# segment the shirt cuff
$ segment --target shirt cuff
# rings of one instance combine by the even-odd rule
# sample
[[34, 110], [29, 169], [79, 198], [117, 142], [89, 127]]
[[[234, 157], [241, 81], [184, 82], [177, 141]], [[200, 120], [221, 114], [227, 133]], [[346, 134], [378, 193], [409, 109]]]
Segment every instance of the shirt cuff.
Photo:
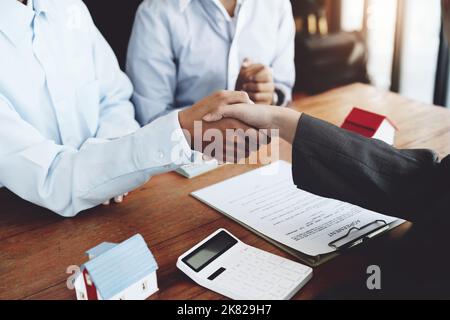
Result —
[[173, 170], [181, 166], [192, 163], [193, 156], [193, 152], [185, 137], [178, 118], [179, 111], [175, 111], [155, 120], [136, 133], [135, 140], [136, 148], [137, 152], [136, 165], [140, 170], [144, 170], [156, 167], [162, 167]]

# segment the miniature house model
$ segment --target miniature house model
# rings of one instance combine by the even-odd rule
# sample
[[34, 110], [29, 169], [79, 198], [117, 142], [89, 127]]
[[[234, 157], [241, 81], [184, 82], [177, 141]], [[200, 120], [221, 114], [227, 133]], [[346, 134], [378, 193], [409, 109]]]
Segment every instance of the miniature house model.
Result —
[[391, 145], [394, 145], [395, 139], [395, 135], [397, 128], [394, 123], [384, 116], [357, 108], [354, 108], [350, 114], [349, 114], [344, 123], [341, 127], [344, 129], [355, 132], [369, 138], [374, 138], [385, 142]]
[[146, 243], [141, 235], [137, 235], [120, 244], [103, 243], [92, 249], [87, 252], [90, 260], [81, 267], [81, 272], [76, 279], [74, 284], [78, 300], [144, 300], [153, 294], [158, 291], [156, 272], [158, 266]]

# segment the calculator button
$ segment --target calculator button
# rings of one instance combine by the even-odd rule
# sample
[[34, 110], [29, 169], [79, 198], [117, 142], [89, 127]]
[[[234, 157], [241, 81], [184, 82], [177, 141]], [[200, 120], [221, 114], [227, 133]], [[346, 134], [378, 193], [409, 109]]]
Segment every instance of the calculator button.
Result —
[[226, 271], [226, 269], [222, 267], [220, 268], [208, 277], [208, 281], [209, 280], [211, 281], [215, 279], [219, 276], [224, 272]]
[[295, 282], [283, 279], [280, 279], [280, 280], [278, 284], [280, 288], [283, 288], [288, 290], [291, 289], [295, 286]]
[[[249, 247], [242, 250], [234, 256], [223, 262], [228, 268], [215, 277], [214, 283], [218, 286], [237, 297], [254, 300], [279, 300], [291, 296], [295, 287], [301, 283], [310, 269], [302, 265], [292, 261], [254, 248]], [[236, 256], [240, 257], [236, 260]]]
[[289, 279], [291, 281], [295, 281], [304, 275], [294, 272], [293, 272], [284, 268], [280, 268], [282, 274], [283, 273], [285, 278]]

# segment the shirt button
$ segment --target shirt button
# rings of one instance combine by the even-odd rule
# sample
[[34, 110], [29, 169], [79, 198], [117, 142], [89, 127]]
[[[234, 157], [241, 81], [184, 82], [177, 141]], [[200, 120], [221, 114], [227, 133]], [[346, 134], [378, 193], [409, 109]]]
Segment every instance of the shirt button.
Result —
[[165, 153], [164, 152], [160, 150], [158, 153], [158, 155], [160, 159], [164, 159], [165, 157]]

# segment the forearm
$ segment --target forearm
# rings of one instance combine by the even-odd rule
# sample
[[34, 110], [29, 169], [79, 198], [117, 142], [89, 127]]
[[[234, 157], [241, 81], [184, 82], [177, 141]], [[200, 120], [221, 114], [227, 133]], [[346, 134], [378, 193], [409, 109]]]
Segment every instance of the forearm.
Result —
[[287, 108], [281, 108], [277, 109], [272, 109], [272, 118], [270, 122], [272, 123], [272, 129], [278, 129], [280, 137], [291, 144], [293, 143], [296, 133], [299, 121], [302, 115], [301, 113], [291, 109]]
[[96, 134], [96, 138], [105, 139], [113, 139], [122, 137], [133, 133], [140, 128], [140, 126], [135, 119], [134, 106], [128, 101], [119, 101], [107, 106], [102, 106], [99, 122], [99, 126]]
[[[191, 151], [179, 129], [177, 114], [172, 114], [162, 118], [130, 135], [118, 139], [96, 143], [87, 143], [79, 150], [69, 147], [56, 145], [52, 142], [43, 138], [31, 140], [29, 145], [15, 152], [2, 155], [0, 151], [0, 180], [3, 185], [24, 199], [53, 211], [65, 217], [72, 217], [82, 211], [100, 204], [109, 199], [132, 190], [143, 184], [153, 175], [171, 171], [181, 165], [189, 162]], [[27, 135], [38, 136], [38, 134], [30, 129]], [[166, 139], [166, 143], [161, 143], [161, 139]]]
[[118, 138], [132, 133], [139, 129], [139, 125], [135, 119], [135, 113], [134, 106], [129, 102], [133, 92], [133, 87], [129, 79], [121, 70], [113, 52], [109, 45], [97, 29], [94, 24], [91, 24], [94, 41], [94, 55], [95, 69], [99, 92], [99, 98], [98, 102], [100, 106], [98, 127], [95, 138], [108, 139]]

